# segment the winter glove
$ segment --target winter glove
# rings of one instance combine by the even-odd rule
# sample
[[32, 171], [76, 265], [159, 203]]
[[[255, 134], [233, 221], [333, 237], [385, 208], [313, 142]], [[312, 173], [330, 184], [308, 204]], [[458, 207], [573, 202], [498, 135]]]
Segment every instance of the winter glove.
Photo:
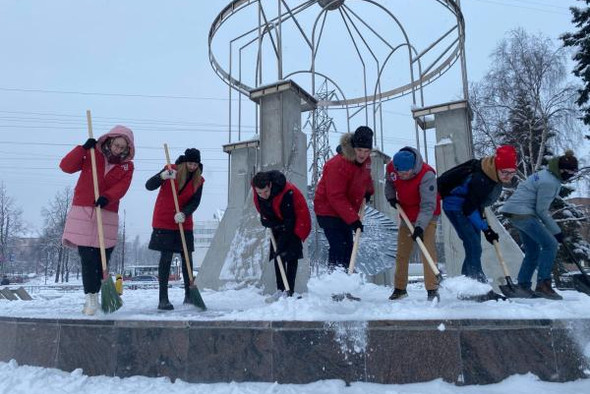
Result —
[[356, 232], [357, 229], [360, 229], [362, 233], [364, 230], [364, 229], [363, 225], [360, 220], [356, 220], [355, 222], [351, 223], [350, 227], [351, 227], [354, 232]]
[[365, 203], [368, 204], [369, 204], [372, 195], [370, 193], [366, 193], [364, 197], [365, 199]]
[[493, 230], [489, 227], [487, 229], [483, 230], [484, 235], [486, 239], [489, 243], [493, 245], [494, 243], [494, 241], [498, 241], [499, 239], [499, 235]]
[[396, 197], [395, 197], [388, 199], [389, 204], [394, 208], [397, 209], [397, 206], [399, 203]]
[[424, 239], [424, 232], [423, 228], [419, 226], [415, 226], [414, 229], [412, 236], [411, 236], [414, 241], [416, 241], [418, 237], [419, 238], [423, 241]]
[[160, 177], [162, 180], [175, 179], [176, 177], [176, 170], [164, 170], [160, 173]]
[[104, 208], [107, 204], [108, 206], [109, 201], [106, 197], [102, 196], [98, 196], [100, 197], [95, 201], [95, 206], [99, 206], [102, 208]]
[[95, 147], [97, 140], [93, 138], [89, 138], [82, 146], [85, 150], [87, 150]]
[[174, 219], [175, 223], [184, 223], [185, 221], [185, 215], [183, 212], [179, 212], [174, 215]]
[[554, 234], [554, 236], [558, 243], [563, 243], [564, 241], [564, 237], [562, 232], [558, 232], [560, 233]]

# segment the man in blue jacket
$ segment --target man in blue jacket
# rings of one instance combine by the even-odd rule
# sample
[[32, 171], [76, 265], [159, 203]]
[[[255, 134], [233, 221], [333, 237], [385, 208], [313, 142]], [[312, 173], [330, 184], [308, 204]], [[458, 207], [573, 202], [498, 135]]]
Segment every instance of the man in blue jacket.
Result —
[[481, 231], [490, 244], [499, 239], [499, 235], [490, 228], [483, 216], [484, 208], [494, 203], [500, 195], [502, 189], [502, 185], [510, 182], [516, 173], [517, 163], [517, 155], [513, 146], [505, 145], [497, 148], [495, 155], [486, 157], [479, 160], [474, 159], [457, 166], [445, 172], [437, 179], [438, 189], [443, 201], [443, 210], [462, 241], [465, 252], [465, 257], [462, 267], [461, 273], [466, 276], [477, 280], [483, 283], [488, 283], [482, 268], [481, 257], [482, 253], [481, 238]]
[[[534, 173], [521, 183], [500, 210], [518, 231], [524, 247], [524, 258], [518, 274], [518, 286], [527, 291], [530, 297], [541, 297], [554, 300], [562, 300], [561, 296], [554, 291], [551, 286], [551, 272], [557, 252], [558, 243], [563, 243], [563, 235], [560, 228], [552, 217], [549, 209], [552, 202], [558, 195], [561, 188], [561, 184], [566, 182], [578, 172], [578, 163], [573, 151], [567, 150], [564, 155], [550, 160], [546, 169]], [[534, 293], [532, 289], [532, 277], [535, 270], [537, 270], [537, 284]]]

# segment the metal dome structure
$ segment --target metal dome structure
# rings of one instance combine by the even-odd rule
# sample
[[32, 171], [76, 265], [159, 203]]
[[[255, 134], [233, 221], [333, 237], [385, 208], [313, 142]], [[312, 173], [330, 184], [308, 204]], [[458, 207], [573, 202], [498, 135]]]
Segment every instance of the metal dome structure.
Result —
[[[464, 41], [464, 22], [458, 0], [432, 0], [418, 4], [411, 1], [335, 0], [232, 0], [214, 19], [209, 32], [209, 58], [213, 70], [230, 88], [230, 142], [232, 115], [232, 91], [247, 97], [252, 90], [276, 81], [291, 79], [311, 94], [315, 95], [319, 87], [328, 83], [335, 93], [327, 100], [318, 100], [318, 108], [340, 109], [346, 111], [346, 129], [350, 131], [350, 119], [362, 116], [362, 123], [372, 126], [383, 150], [383, 109], [386, 102], [410, 94], [413, 106], [424, 107], [424, 87], [438, 79], [457, 61], [461, 59], [463, 94], [467, 98], [467, 87], [463, 53]], [[317, 165], [318, 152], [324, 150], [315, 122], [312, 122], [311, 144], [313, 148], [313, 166]], [[416, 125], [416, 143], [420, 149], [420, 137]], [[425, 21], [423, 26], [416, 26], [416, 19]], [[241, 103], [238, 112], [241, 117]]]

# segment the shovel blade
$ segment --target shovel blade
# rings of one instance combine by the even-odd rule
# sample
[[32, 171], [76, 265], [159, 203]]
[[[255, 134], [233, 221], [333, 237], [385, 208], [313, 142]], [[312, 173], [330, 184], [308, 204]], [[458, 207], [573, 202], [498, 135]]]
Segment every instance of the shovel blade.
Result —
[[514, 284], [510, 276], [505, 276], [506, 285], [499, 285], [499, 290], [508, 298], [533, 298], [533, 293], [529, 292], [522, 288]]
[[521, 288], [513, 285], [508, 284], [506, 285], [499, 285], [499, 288], [504, 295], [508, 298], [532, 298], [532, 294]]
[[590, 286], [588, 283], [587, 277], [584, 276], [584, 274], [576, 274], [574, 275], [573, 276], [573, 281], [574, 287], [577, 291], [585, 293], [589, 295], [590, 295]]

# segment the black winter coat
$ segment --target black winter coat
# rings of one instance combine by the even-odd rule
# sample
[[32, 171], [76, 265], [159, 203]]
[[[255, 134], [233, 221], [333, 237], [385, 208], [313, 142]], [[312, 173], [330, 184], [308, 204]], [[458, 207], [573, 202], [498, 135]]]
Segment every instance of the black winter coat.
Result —
[[[292, 191], [285, 193], [280, 204], [281, 215], [283, 216], [283, 220], [279, 219], [272, 209], [273, 199], [282, 192], [286, 184], [286, 179], [284, 175], [278, 171], [271, 171], [271, 178], [272, 186], [270, 196], [267, 201], [257, 196], [260, 212], [261, 222], [263, 226], [271, 229], [276, 241], [278, 251], [282, 259], [286, 261], [294, 260], [303, 258], [303, 248], [302, 241], [294, 232], [296, 218]], [[275, 251], [271, 243], [269, 261], [275, 258]]]

